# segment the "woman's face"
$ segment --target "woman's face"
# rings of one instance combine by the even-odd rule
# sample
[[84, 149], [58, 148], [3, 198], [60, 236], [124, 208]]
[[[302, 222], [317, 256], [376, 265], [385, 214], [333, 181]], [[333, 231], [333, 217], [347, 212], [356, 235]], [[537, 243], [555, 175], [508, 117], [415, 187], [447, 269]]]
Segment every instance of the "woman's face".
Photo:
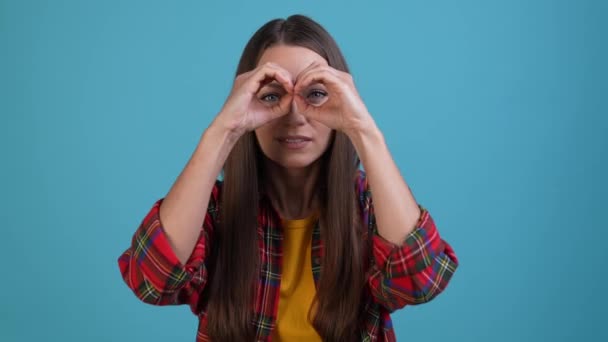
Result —
[[[288, 168], [301, 168], [309, 166], [319, 158], [325, 151], [329, 145], [332, 129], [318, 122], [309, 120], [295, 110], [292, 102], [291, 110], [285, 115], [274, 120], [255, 130], [256, 137], [265, 156], [279, 165]], [[307, 48], [296, 46], [276, 45], [265, 50], [258, 63], [260, 65], [267, 62], [272, 62], [287, 70], [291, 74], [294, 85], [302, 70], [316, 62], [327, 66], [326, 60], [315, 52]], [[287, 92], [275, 81], [265, 86], [258, 91], [257, 98], [263, 103], [270, 106], [278, 104], [278, 100]], [[322, 103], [327, 93], [322, 84], [312, 84], [305, 91], [304, 98], [312, 104]]]

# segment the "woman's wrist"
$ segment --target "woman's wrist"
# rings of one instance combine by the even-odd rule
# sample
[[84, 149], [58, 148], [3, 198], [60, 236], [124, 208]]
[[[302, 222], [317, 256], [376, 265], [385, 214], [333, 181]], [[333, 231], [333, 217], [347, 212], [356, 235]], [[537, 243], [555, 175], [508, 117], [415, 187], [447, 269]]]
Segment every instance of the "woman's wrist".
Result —
[[234, 144], [245, 132], [241, 129], [237, 128], [236, 125], [232, 125], [221, 120], [220, 118], [221, 113], [209, 126], [204, 134], [208, 134], [212, 135], [219, 141], [225, 142], [230, 144]]
[[352, 129], [345, 133], [349, 138], [355, 147], [356, 148], [360, 149], [366, 142], [371, 141], [377, 142], [383, 140], [383, 135], [374, 121], [370, 120], [368, 123], [362, 124], [356, 129]]

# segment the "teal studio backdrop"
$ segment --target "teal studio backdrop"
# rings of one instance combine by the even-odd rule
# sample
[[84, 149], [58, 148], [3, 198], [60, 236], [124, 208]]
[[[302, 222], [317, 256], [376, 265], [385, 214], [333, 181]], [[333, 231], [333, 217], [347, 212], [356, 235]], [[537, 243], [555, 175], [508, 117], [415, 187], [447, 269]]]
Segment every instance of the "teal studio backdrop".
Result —
[[403, 309], [392, 315], [398, 341], [607, 341], [605, 245], [608, 238], [606, 216], [608, 124], [607, 85], [608, 1], [364, 1], [250, 1], [244, 2], [172, 1], [51, 1], [0, 0], [1, 223], [0, 341], [194, 341], [198, 321], [187, 307], [156, 307], [139, 302], [121, 280], [116, 259], [128, 246], [136, 228], [155, 200], [165, 195], [190, 156], [198, 140], [227, 97], [241, 50], [255, 29], [270, 19], [301, 12], [319, 21], [334, 35], [346, 56], [363, 99], [384, 134], [392, 154], [418, 201], [430, 210], [442, 234], [454, 247], [462, 263], [447, 290], [428, 304]]

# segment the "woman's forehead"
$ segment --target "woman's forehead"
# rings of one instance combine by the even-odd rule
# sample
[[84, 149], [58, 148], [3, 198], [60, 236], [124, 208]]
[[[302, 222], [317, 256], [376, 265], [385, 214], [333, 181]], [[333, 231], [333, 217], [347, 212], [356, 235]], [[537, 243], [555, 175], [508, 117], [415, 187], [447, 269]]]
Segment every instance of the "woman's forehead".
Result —
[[299, 46], [277, 45], [266, 49], [259, 60], [258, 65], [270, 62], [277, 64], [288, 71], [295, 80], [301, 71], [305, 69], [313, 63], [319, 63], [327, 66], [327, 61], [321, 56], [312, 50]]

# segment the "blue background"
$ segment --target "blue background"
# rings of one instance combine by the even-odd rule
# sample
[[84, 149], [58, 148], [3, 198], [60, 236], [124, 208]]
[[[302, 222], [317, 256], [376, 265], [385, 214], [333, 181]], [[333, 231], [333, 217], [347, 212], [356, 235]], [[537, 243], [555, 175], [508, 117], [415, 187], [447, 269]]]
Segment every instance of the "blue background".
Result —
[[312, 16], [329, 30], [343, 49], [361, 94], [383, 132], [398, 165], [419, 202], [429, 208], [444, 237], [454, 246], [462, 264], [447, 290], [431, 303], [401, 310], [393, 315], [399, 341], [606, 341], [606, 222], [608, 104], [607, 67], [608, 1], [500, 1], [300, 2], [270, 1], [247, 2], [163, 1], [0, 1], [0, 8], [1, 217], [0, 341], [194, 341], [197, 321], [187, 307], [155, 307], [139, 302], [122, 281], [116, 259], [129, 245], [132, 234], [155, 200], [165, 195], [191, 154], [199, 138], [227, 97], [240, 52], [253, 32], [266, 21], [298, 12]]

